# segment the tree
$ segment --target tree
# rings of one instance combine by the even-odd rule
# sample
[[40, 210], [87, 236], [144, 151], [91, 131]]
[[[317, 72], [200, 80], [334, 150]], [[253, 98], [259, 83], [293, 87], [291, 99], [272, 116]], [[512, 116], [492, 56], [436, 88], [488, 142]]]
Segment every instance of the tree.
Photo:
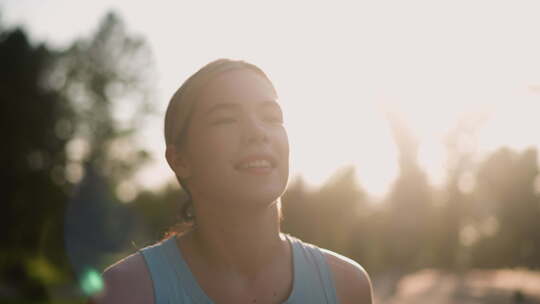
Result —
[[366, 196], [357, 182], [354, 167], [348, 167], [337, 171], [318, 191], [308, 191], [301, 179], [297, 179], [288, 189], [283, 198], [283, 208], [284, 220], [282, 224], [283, 230], [304, 240], [349, 256], [353, 250], [361, 247], [357, 243], [363, 241], [360, 235], [354, 235], [355, 229], [361, 219], [360, 214], [367, 212]]
[[540, 225], [538, 220], [540, 216], [540, 197], [535, 191], [535, 182], [539, 172], [536, 149], [529, 149], [521, 153], [516, 152], [506, 148], [501, 148], [481, 163], [478, 174], [478, 185], [475, 195], [478, 199], [481, 216], [476, 228], [478, 239], [473, 248], [473, 262], [476, 266], [485, 267], [514, 267], [518, 266], [533, 267], [540, 267]]
[[24, 33], [20, 28], [1, 32], [0, 37], [0, 81], [1, 119], [3, 144], [0, 175], [2, 188], [2, 218], [0, 226], [5, 233], [2, 239], [0, 284], [14, 293], [33, 298], [41, 298], [45, 296], [42, 280], [54, 280], [55, 276], [48, 276], [33, 272], [33, 268], [27, 266], [33, 263], [40, 263], [46, 267], [66, 268], [65, 257], [62, 252], [62, 239], [56, 236], [62, 235], [62, 215], [67, 193], [71, 186], [65, 182], [66, 159], [65, 146], [71, 135], [72, 117], [72, 108], [56, 88], [50, 86], [47, 77], [57, 57], [57, 53], [52, 52], [43, 45], [32, 46]]
[[128, 33], [124, 24], [113, 12], [105, 15], [93, 37], [78, 40], [63, 55], [53, 76], [62, 92], [73, 104], [75, 115], [74, 137], [85, 149], [73, 157], [73, 161], [90, 166], [107, 177], [114, 186], [118, 186], [119, 182], [128, 178], [148, 159], [148, 154], [137, 145], [136, 132], [142, 128], [153, 109], [149, 100], [154, 77], [152, 55], [144, 40]]
[[386, 242], [383, 252], [388, 267], [397, 271], [408, 271], [425, 265], [427, 256], [429, 256], [429, 248], [427, 248], [428, 232], [430, 231], [429, 220], [432, 213], [432, 193], [426, 176], [418, 164], [417, 158], [418, 152], [418, 144], [412, 133], [401, 119], [396, 115], [389, 113], [389, 120], [392, 127], [393, 133], [399, 152], [400, 174], [394, 183], [385, 203], [387, 208], [384, 215], [384, 224], [382, 237]]
[[[143, 125], [151, 110], [149, 102], [152, 75], [151, 54], [143, 39], [135, 37], [127, 32], [121, 20], [113, 14], [108, 14], [92, 37], [78, 40], [67, 51], [52, 51], [42, 45], [33, 46], [21, 29], [6, 31], [0, 28], [0, 92], [4, 141], [1, 166], [3, 212], [1, 226], [5, 232], [0, 253], [0, 288], [15, 297], [46, 299], [45, 286], [64, 282], [72, 275], [64, 247], [64, 235], [66, 240], [67, 255], [71, 257], [75, 270], [79, 271], [80, 261], [95, 266], [104, 254], [116, 252], [126, 244], [135, 225], [131, 208], [118, 203], [118, 191], [149, 156], [137, 143], [135, 134]], [[86, 245], [91, 247], [88, 252], [99, 253], [93, 260], [82, 254]], [[100, 242], [91, 242], [92, 237]]]
[[468, 244], [463, 244], [461, 236], [468, 223], [475, 221], [474, 212], [472, 208], [473, 200], [471, 193], [474, 185], [475, 159], [477, 144], [477, 134], [480, 127], [485, 121], [485, 115], [471, 114], [462, 117], [454, 128], [450, 130], [446, 136], [445, 141], [448, 154], [447, 163], [447, 176], [445, 188], [441, 190], [443, 199], [437, 205], [437, 209], [433, 219], [439, 224], [434, 226], [434, 232], [432, 239], [435, 255], [435, 264], [441, 267], [452, 269], [459, 267], [468, 267]]
[[[88, 277], [100, 272], [110, 261], [106, 256], [126, 250], [130, 244], [134, 234], [141, 224], [131, 207], [119, 202], [124, 201], [133, 201], [136, 197], [136, 186], [131, 186], [133, 173], [149, 159], [149, 155], [137, 143], [137, 131], [141, 129], [152, 110], [149, 101], [153, 77], [152, 58], [150, 51], [144, 40], [128, 33], [124, 24], [115, 14], [109, 13], [104, 18], [96, 31], [91, 37], [77, 40], [62, 56], [53, 74], [53, 78], [65, 97], [73, 103], [75, 121], [73, 138], [70, 144], [79, 146], [79, 150], [69, 155], [70, 165], [78, 167], [82, 178], [69, 203], [65, 218], [65, 227], [66, 249], [74, 268], [83, 283]], [[97, 291], [89, 287], [84, 290], [87, 294]]]

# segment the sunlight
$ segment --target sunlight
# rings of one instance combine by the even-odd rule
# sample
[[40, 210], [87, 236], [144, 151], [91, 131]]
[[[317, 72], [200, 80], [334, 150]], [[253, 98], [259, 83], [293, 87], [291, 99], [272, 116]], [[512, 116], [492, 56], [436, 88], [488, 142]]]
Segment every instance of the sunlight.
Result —
[[[68, 1], [53, 1], [51, 5], [37, 5], [35, 1], [11, 3], [13, 13], [5, 15], [7, 23], [26, 23], [39, 39], [47, 39], [48, 43], [62, 44], [74, 37], [91, 33], [101, 15], [108, 8], [116, 9], [124, 18], [130, 32], [140, 33], [150, 44], [155, 57], [157, 76], [156, 104], [162, 112], [170, 96], [191, 73], [209, 61], [221, 57], [245, 59], [259, 65], [275, 83], [283, 103], [291, 142], [291, 175], [303, 175], [310, 184], [321, 184], [338, 168], [351, 164], [355, 165], [362, 184], [368, 192], [383, 194], [397, 175], [396, 150], [385, 119], [378, 111], [381, 104], [401, 114], [419, 141], [418, 163], [427, 172], [431, 182], [436, 185], [444, 181], [445, 156], [444, 135], [457, 124], [459, 116], [469, 113], [486, 113], [490, 118], [478, 131], [478, 148], [483, 155], [503, 145], [521, 149], [531, 145], [540, 146], [540, 139], [532, 130], [538, 129], [540, 69], [540, 43], [533, 39], [538, 23], [533, 10], [518, 6], [492, 5], [491, 14], [484, 14], [484, 4], [467, 4], [467, 10], [463, 10], [463, 4], [438, 6], [422, 3], [422, 7], [432, 14], [419, 14], [415, 8], [421, 3], [397, 4], [406, 14], [397, 14], [385, 4], [377, 2], [363, 4], [361, 10], [312, 4], [313, 14], [305, 15], [303, 23], [298, 23], [298, 12], [304, 9], [304, 4], [292, 4], [285, 9], [280, 5], [256, 6], [248, 2], [241, 2], [245, 9], [266, 13], [245, 15], [231, 9], [232, 5], [215, 3], [213, 11], [203, 2], [190, 4], [190, 14], [186, 13], [185, 5], [177, 3], [149, 8], [149, 4], [101, 0], [72, 11], [85, 11], [84, 18], [73, 13], [61, 20], [50, 20], [51, 12], [72, 3]], [[137, 141], [151, 152], [155, 161], [137, 174], [138, 183], [145, 187], [155, 189], [174, 178], [163, 158], [162, 121], [156, 118], [151, 120]], [[510, 13], [522, 15], [520, 22], [500, 23], [500, 16]], [[328, 25], [317, 22], [336, 10], [343, 16]], [[166, 26], [177, 29], [177, 35], [171, 37], [164, 25], [153, 21], [155, 16], [168, 21]], [[82, 154], [80, 143], [73, 143], [69, 148], [72, 158]], [[196, 16], [202, 14], [214, 21], [201, 25]], [[461, 15], [460, 25], [454, 23], [453, 14]], [[77, 180], [76, 170], [71, 170], [70, 179]], [[77, 20], [76, 27], [64, 27], [72, 21]], [[130, 111], [119, 110], [118, 117]], [[274, 22], [278, 14], [281, 22]], [[480, 15], [485, 22], [477, 22]]]
[[[128, 265], [122, 257], [147, 249], [160, 250], [160, 240], [192, 253], [204, 253], [194, 262], [209, 262], [226, 278], [229, 270], [247, 269], [262, 276], [273, 265], [284, 266], [292, 252], [281, 251], [277, 236], [286, 233], [302, 242], [346, 257], [343, 266], [369, 275], [377, 303], [435, 303], [508, 301], [518, 303], [540, 300], [540, 252], [538, 211], [540, 207], [540, 22], [538, 1], [392, 1], [384, 0], [353, 2], [283, 1], [254, 2], [249, 0], [174, 2], [99, 0], [88, 2], [60, 0], [0, 0], [0, 49], [5, 84], [0, 92], [7, 104], [7, 199], [4, 273], [0, 273], [0, 300], [71, 303], [104, 292], [106, 265]], [[246, 61], [262, 68], [276, 88], [290, 147], [289, 188], [284, 190], [286, 143], [280, 119], [258, 110], [241, 94], [242, 111], [215, 121], [200, 116], [186, 141], [196, 146], [181, 146], [168, 157], [177, 170], [187, 165], [182, 187], [165, 159], [164, 120], [169, 100], [186, 79], [206, 64], [220, 58]], [[240, 236], [265, 236], [256, 245], [243, 248], [256, 254], [252, 261], [226, 259], [228, 249], [238, 249]], [[197, 81], [179, 95], [201, 101], [194, 92], [209, 89]], [[270, 160], [251, 163], [245, 171], [237, 161], [249, 155]], [[215, 244], [221, 246], [217, 256], [203, 254]], [[271, 260], [260, 254], [261, 248], [275, 249]], [[233, 274], [235, 279], [249, 279], [249, 273]], [[181, 253], [167, 262], [183, 262]], [[222, 235], [219, 245], [208, 238]], [[159, 288], [153, 294], [162, 298]]]
[[439, 186], [443, 185], [446, 180], [446, 152], [441, 142], [436, 140], [436, 138], [429, 140], [425, 141], [420, 144], [419, 155], [419, 164], [427, 173], [432, 185]]
[[124, 203], [129, 203], [133, 201], [136, 197], [138, 195], [138, 191], [139, 187], [133, 182], [129, 181], [125, 180], [127, 181], [122, 181], [116, 188], [115, 192], [120, 201]]
[[475, 175], [472, 172], [468, 171], [463, 174], [459, 177], [458, 184], [458, 189], [462, 192], [460, 193], [468, 194], [472, 193], [476, 185]]

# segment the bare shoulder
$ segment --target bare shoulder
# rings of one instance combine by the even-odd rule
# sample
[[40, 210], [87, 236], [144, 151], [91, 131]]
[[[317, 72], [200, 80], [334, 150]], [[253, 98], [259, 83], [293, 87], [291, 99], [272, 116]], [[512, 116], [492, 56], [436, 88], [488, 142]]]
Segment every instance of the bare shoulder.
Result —
[[372, 286], [370, 278], [368, 274], [361, 265], [351, 259], [331, 251], [321, 248], [321, 249], [332, 272], [334, 278], [337, 295], [340, 303], [345, 304], [351, 303], [362, 304], [370, 304], [373, 302], [372, 297]]
[[137, 252], [127, 257], [108, 267], [103, 273], [104, 289], [100, 294], [92, 298], [89, 303], [101, 304], [118, 303], [139, 303], [154, 304], [153, 285], [150, 275], [143, 257], [141, 253]]

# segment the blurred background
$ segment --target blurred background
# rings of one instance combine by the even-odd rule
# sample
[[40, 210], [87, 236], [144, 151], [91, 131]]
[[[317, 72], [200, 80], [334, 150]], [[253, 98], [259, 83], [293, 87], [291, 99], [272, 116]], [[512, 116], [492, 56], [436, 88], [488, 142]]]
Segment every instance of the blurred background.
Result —
[[247, 60], [266, 70], [278, 90], [291, 145], [291, 174], [288, 189], [283, 198], [284, 219], [281, 230], [352, 258], [365, 267], [372, 277], [377, 303], [540, 303], [540, 133], [540, 4], [535, 1], [457, 1], [436, 3], [432, 1], [285, 2], [225, 1], [170, 2], [23, 0], [5, 0], [0, 3], [0, 94], [2, 111], [1, 198], [0, 303], [83, 303], [87, 296], [102, 289], [101, 271], [116, 260], [163, 238], [165, 232], [179, 219], [179, 208], [184, 196], [164, 158], [163, 117], [169, 98], [187, 77], [211, 60], [224, 57]]

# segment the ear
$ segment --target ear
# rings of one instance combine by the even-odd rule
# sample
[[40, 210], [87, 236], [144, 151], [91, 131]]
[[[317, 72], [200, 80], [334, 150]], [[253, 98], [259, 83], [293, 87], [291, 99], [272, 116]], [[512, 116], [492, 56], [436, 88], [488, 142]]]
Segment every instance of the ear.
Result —
[[189, 165], [183, 151], [175, 145], [168, 145], [166, 149], [165, 155], [168, 163], [171, 168], [176, 174], [179, 177], [183, 179], [188, 178], [191, 174]]

